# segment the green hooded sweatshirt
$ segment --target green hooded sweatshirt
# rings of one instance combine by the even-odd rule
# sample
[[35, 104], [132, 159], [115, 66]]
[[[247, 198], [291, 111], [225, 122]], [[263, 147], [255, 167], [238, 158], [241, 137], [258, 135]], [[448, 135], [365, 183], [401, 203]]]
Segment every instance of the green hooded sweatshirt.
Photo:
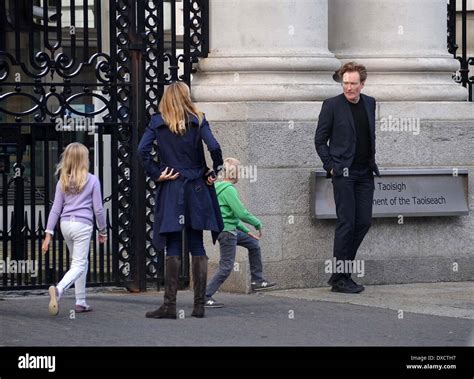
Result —
[[260, 230], [262, 226], [261, 221], [247, 210], [239, 198], [238, 192], [231, 182], [223, 181], [214, 183], [220, 208], [224, 224], [224, 231], [232, 231], [238, 229], [246, 233], [250, 231], [242, 222], [242, 221], [253, 226], [258, 230]]

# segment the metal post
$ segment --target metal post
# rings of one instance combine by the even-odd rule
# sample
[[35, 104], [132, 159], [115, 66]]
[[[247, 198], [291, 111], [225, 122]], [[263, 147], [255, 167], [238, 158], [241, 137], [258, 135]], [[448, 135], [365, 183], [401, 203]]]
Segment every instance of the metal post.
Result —
[[461, 33], [462, 39], [461, 41], [462, 47], [461, 66], [460, 71], [462, 83], [463, 87], [467, 87], [468, 81], [468, 77], [469, 71], [467, 59], [467, 0], [462, 0], [462, 22]]
[[[12, 246], [12, 259], [17, 260], [24, 260], [24, 254], [25, 243], [24, 238], [24, 192], [24, 177], [23, 177], [25, 168], [22, 162], [23, 150], [23, 140], [20, 134], [17, 147], [16, 158], [16, 162], [13, 167], [15, 188], [14, 207], [14, 220], [12, 220]], [[17, 284], [22, 284], [22, 273], [17, 273]], [[13, 283], [13, 273], [12, 275], [12, 285]]]
[[133, 126], [131, 141], [131, 179], [133, 187], [132, 200], [132, 213], [133, 217], [131, 250], [134, 255], [134, 261], [132, 266], [133, 282], [133, 290], [140, 291], [146, 291], [146, 257], [145, 253], [146, 241], [146, 206], [145, 201], [146, 197], [145, 180], [145, 175], [137, 157], [137, 149], [140, 139], [144, 131], [145, 119], [144, 78], [143, 41], [137, 30], [136, 19], [137, 3], [133, 1], [133, 5], [129, 10], [129, 19], [131, 24], [130, 31], [130, 40], [131, 84], [131, 122]]

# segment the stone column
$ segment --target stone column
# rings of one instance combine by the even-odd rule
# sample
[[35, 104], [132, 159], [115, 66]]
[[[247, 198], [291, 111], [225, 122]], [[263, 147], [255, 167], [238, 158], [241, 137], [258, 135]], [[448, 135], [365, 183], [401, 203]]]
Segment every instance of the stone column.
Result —
[[321, 100], [340, 93], [340, 87], [332, 78], [332, 74], [339, 68], [340, 63], [328, 49], [328, 0], [219, 0], [210, 2], [210, 52], [209, 57], [200, 61], [198, 71], [193, 77], [192, 85], [194, 99], [201, 102], [250, 101], [302, 101]]
[[446, 0], [329, 0], [329, 49], [343, 62], [355, 60], [367, 66], [369, 75], [364, 92], [384, 101], [464, 101], [467, 97], [467, 90], [452, 81], [451, 75], [459, 68], [459, 63], [447, 52], [447, 11]]

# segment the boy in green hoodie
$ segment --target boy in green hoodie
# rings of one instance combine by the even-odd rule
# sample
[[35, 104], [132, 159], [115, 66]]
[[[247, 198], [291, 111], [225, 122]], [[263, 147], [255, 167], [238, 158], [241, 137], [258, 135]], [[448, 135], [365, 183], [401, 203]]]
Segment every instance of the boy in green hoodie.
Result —
[[[253, 291], [260, 291], [268, 289], [275, 286], [275, 283], [271, 283], [263, 278], [263, 272], [261, 253], [259, 241], [262, 234], [261, 232], [262, 224], [260, 220], [249, 212], [242, 203], [239, 197], [237, 190], [234, 186], [239, 180], [238, 170], [240, 162], [232, 157], [224, 159], [223, 180], [215, 184], [220, 209], [224, 223], [224, 230], [219, 234], [218, 239], [220, 246], [220, 255], [219, 268], [207, 286], [206, 291], [206, 302], [205, 307], [212, 308], [218, 308], [224, 305], [214, 300], [212, 296], [229, 276], [232, 271], [234, 265], [237, 245], [248, 249], [250, 269], [251, 273], [251, 286]], [[245, 226], [243, 222], [247, 223], [255, 227], [257, 231], [257, 235], [253, 233]]]

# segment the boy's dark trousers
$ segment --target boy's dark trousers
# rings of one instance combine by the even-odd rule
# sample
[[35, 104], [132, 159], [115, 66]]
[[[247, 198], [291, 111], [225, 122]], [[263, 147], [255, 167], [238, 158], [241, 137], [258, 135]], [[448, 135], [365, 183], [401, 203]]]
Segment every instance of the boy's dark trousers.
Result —
[[218, 269], [208, 284], [206, 291], [206, 296], [211, 297], [228, 277], [234, 268], [235, 258], [237, 246], [241, 246], [248, 249], [250, 270], [252, 283], [253, 281], [259, 282], [263, 280], [263, 270], [260, 245], [258, 240], [239, 230], [233, 231], [224, 231], [220, 233], [218, 239], [220, 247], [220, 259]]

